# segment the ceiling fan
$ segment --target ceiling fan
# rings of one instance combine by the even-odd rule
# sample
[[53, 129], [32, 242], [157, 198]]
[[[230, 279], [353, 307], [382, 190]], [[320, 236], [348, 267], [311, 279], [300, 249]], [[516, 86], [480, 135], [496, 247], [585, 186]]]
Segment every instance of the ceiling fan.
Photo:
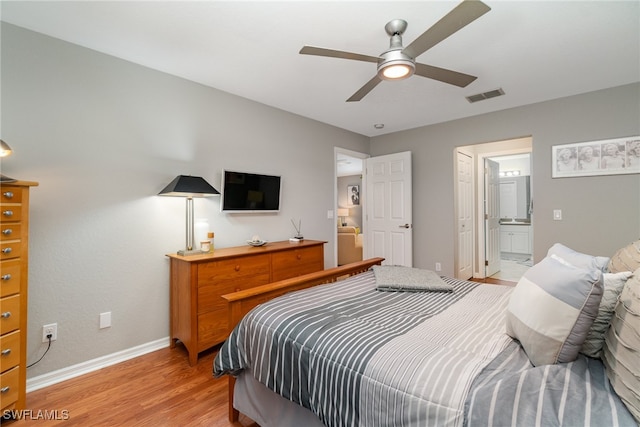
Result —
[[415, 62], [415, 58], [481, 16], [488, 12], [490, 8], [479, 0], [465, 0], [406, 47], [402, 47], [402, 35], [407, 27], [407, 22], [398, 18], [386, 23], [385, 30], [390, 37], [390, 47], [378, 57], [305, 45], [298, 53], [303, 54], [354, 60], [377, 63], [377, 74], [349, 98], [347, 102], [360, 101], [383, 80], [401, 80], [409, 77], [414, 74], [461, 87], [465, 87], [476, 79], [477, 77], [450, 70]]

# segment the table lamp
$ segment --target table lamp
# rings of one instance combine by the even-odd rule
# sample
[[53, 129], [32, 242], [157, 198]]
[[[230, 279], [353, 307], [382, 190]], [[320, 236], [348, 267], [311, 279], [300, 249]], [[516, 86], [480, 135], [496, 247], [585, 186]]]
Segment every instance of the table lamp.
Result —
[[347, 208], [338, 208], [337, 210], [337, 214], [340, 219], [340, 222], [343, 227], [347, 225], [345, 218], [345, 217], [349, 216], [349, 209]]
[[[7, 143], [0, 139], [0, 158], [7, 157], [12, 154], [12, 150], [11, 148]], [[8, 177], [3, 174], [0, 174], [0, 182], [14, 182], [17, 180], [16, 179]]]
[[169, 196], [186, 197], [186, 249], [177, 251], [178, 255], [182, 255], [186, 256], [191, 255], [200, 254], [203, 252], [194, 249], [194, 218], [193, 197], [207, 197], [221, 194], [205, 180], [201, 177], [183, 175], [179, 175], [158, 194], [164, 196]]

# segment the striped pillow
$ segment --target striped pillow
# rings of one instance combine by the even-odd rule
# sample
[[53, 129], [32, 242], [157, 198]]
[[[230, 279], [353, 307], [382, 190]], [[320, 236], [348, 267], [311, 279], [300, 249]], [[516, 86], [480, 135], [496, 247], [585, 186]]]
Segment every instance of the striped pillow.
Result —
[[613, 312], [619, 296], [627, 280], [631, 277], [633, 273], [628, 272], [610, 273], [604, 273], [603, 278], [603, 295], [599, 307], [597, 316], [592, 325], [588, 333], [580, 352], [592, 358], [600, 358], [604, 341], [604, 335], [609, 327], [612, 318]]
[[634, 271], [640, 267], [640, 239], [620, 249], [612, 256], [608, 267], [608, 271], [614, 273], [624, 271]]
[[610, 328], [606, 334], [603, 355], [607, 375], [614, 389], [636, 420], [640, 425], [640, 278], [640, 267], [626, 283], [616, 305]]
[[575, 360], [593, 322], [596, 317], [603, 292], [602, 273], [598, 268], [589, 270], [578, 268], [551, 257], [547, 257], [527, 271], [518, 283], [513, 292], [507, 309], [506, 324], [507, 334], [519, 341], [534, 366], [569, 362]]

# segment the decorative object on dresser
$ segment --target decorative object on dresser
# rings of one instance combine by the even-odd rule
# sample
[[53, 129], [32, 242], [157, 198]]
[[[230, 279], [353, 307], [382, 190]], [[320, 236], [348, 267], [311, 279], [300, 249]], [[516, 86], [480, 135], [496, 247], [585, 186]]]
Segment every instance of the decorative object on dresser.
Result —
[[10, 183], [4, 182], [0, 183], [0, 241], [1, 245], [0, 260], [0, 407], [3, 414], [7, 411], [25, 409], [26, 389], [27, 318], [28, 284], [29, 193], [30, 186], [38, 186], [36, 182], [16, 181]]
[[303, 240], [304, 238], [301, 232], [301, 218], [298, 222], [298, 225], [296, 226], [295, 222], [292, 218], [291, 220], [292, 224], [294, 227], [296, 231], [296, 235], [292, 238], [298, 240]]
[[273, 242], [257, 247], [245, 245], [237, 247], [216, 249], [214, 253], [186, 257], [176, 254], [167, 255], [170, 259], [170, 333], [171, 345], [173, 348], [178, 340], [186, 346], [191, 366], [196, 364], [199, 353], [224, 341], [235, 324], [230, 321], [230, 312], [222, 295], [253, 288], [274, 282], [324, 270], [324, 241], [305, 240], [294, 244], [287, 241]]
[[186, 197], [186, 246], [185, 250], [178, 251], [178, 254], [185, 256], [199, 254], [203, 252], [195, 248], [194, 239], [194, 218], [193, 197], [207, 197], [221, 194], [205, 180], [201, 177], [188, 176], [184, 175], [179, 175], [159, 193], [159, 195], [170, 196]]

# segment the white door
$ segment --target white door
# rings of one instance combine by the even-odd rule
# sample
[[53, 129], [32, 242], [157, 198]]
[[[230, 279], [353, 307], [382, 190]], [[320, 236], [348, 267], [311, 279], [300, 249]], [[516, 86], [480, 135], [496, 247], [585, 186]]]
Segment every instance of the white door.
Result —
[[366, 243], [366, 258], [377, 257], [385, 258], [384, 264], [391, 265], [399, 265], [412, 267], [412, 191], [411, 168], [411, 151], [365, 159], [365, 165], [366, 223], [365, 231]]
[[464, 280], [471, 278], [473, 274], [473, 220], [474, 208], [472, 171], [472, 157], [461, 152], [457, 152], [457, 180], [456, 185], [457, 195], [456, 216], [457, 238], [457, 255], [455, 277]]
[[485, 257], [485, 278], [497, 273], [500, 269], [500, 226], [499, 222], [500, 218], [500, 188], [499, 167], [498, 163], [489, 159], [485, 159]]

